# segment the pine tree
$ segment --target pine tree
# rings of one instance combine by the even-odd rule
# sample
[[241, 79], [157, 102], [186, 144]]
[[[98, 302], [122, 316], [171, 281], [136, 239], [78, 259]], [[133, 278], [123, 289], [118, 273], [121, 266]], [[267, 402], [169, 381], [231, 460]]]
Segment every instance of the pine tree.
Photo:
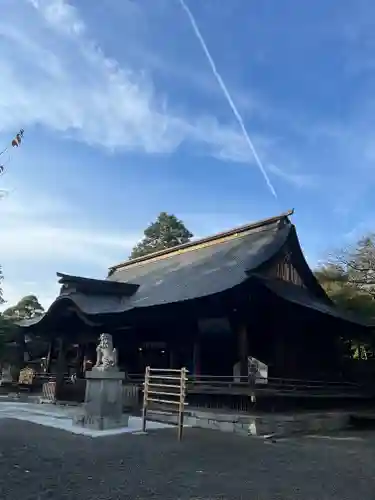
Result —
[[165, 249], [169, 248], [189, 242], [193, 235], [185, 226], [183, 222], [174, 215], [169, 214], [165, 212], [161, 212], [155, 222], [151, 223], [144, 232], [144, 237], [133, 249], [129, 258], [132, 259]]

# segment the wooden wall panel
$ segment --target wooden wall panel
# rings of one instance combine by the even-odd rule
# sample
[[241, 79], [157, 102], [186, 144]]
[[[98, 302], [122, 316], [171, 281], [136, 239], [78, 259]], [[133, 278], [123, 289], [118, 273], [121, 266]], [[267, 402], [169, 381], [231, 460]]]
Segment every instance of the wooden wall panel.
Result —
[[302, 287], [305, 286], [299, 274], [295, 268], [292, 263], [292, 257], [290, 253], [286, 252], [283, 256], [268, 269], [267, 275], [270, 277], [283, 280], [289, 282], [293, 283]]

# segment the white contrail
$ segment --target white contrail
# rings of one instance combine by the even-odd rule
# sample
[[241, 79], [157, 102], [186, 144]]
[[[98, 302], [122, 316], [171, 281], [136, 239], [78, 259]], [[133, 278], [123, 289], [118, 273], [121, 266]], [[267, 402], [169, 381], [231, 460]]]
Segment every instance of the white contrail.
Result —
[[277, 197], [276, 192], [270, 180], [259, 156], [247, 131], [242, 118], [220, 74], [217, 69], [214, 61], [211, 55], [203, 37], [198, 27], [194, 17], [188, 6], [186, 5], [185, 0], [178, 0], [181, 6], [186, 13], [188, 17], [195, 34], [198, 39], [210, 65], [213, 73], [240, 127], [247, 144], [271, 192], [276, 199]]

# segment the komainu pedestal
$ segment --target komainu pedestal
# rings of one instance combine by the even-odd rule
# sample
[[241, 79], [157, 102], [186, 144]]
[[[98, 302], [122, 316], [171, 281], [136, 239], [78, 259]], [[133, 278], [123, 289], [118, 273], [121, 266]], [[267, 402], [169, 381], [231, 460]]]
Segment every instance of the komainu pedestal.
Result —
[[91, 371], [86, 371], [85, 376], [87, 381], [86, 384], [85, 401], [82, 413], [74, 417], [73, 424], [96, 430], [101, 430], [112, 429], [118, 427], [124, 427], [128, 425], [129, 415], [123, 415], [123, 381], [126, 373], [118, 371], [116, 350], [113, 348], [111, 335], [103, 333], [100, 337], [100, 342], [97, 349], [97, 362]]
[[85, 374], [87, 380], [84, 407], [82, 413], [74, 418], [74, 424], [83, 426], [91, 429], [100, 430], [110, 429], [118, 427], [124, 427], [128, 425], [129, 415], [122, 415], [123, 405], [122, 397], [123, 391], [122, 382], [125, 377], [125, 373], [117, 371], [103, 371], [94, 369]]

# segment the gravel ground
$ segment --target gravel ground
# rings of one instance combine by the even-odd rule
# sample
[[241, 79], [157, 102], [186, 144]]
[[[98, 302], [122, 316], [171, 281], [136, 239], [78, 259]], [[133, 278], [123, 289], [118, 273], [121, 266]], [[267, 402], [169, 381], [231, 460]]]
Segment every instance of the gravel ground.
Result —
[[283, 440], [273, 443], [218, 432], [187, 428], [183, 443], [177, 442], [175, 429], [154, 431], [146, 435], [125, 435], [94, 439], [26, 422], [2, 419], [0, 423], [0, 499], [28, 500], [48, 499], [59, 500], [160, 499], [164, 500], [199, 499], [316, 500], [334, 499], [343, 500], [374, 500], [375, 454], [375, 438], [373, 434], [348, 436], [340, 435], [329, 438], [299, 438]]

